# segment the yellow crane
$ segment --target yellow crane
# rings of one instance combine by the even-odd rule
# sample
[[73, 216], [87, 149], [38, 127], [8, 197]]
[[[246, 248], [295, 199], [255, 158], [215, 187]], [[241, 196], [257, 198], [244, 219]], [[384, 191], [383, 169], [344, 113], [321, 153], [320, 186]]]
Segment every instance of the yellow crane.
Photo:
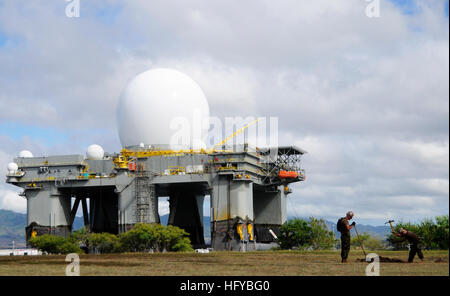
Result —
[[233, 138], [244, 131], [249, 127], [257, 123], [260, 119], [261, 118], [257, 118], [257, 119], [253, 121], [245, 126], [238, 130], [234, 133], [228, 137], [226, 138], [222, 141], [214, 145], [213, 146], [213, 147], [217, 146], [221, 146], [231, 139]]
[[215, 147], [224, 145], [228, 141], [244, 131], [249, 127], [257, 123], [261, 119], [259, 118], [241, 128], [220, 142], [216, 144], [214, 144], [212, 148], [206, 149], [199, 149], [177, 150], [147, 150], [135, 151], [125, 148], [121, 149], [121, 154], [113, 160], [116, 168], [121, 169], [127, 169], [130, 159], [134, 157], [141, 158], [156, 156], [166, 155], [189, 154], [210, 154], [218, 152], [227, 152], [222, 150], [216, 150]]

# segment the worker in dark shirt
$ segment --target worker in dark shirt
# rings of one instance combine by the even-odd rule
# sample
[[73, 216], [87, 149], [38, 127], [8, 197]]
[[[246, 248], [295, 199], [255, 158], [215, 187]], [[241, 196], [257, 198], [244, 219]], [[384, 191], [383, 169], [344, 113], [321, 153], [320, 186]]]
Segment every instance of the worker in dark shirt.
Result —
[[347, 263], [347, 260], [350, 249], [351, 236], [350, 235], [350, 229], [354, 227], [355, 223], [354, 221], [350, 226], [349, 221], [353, 218], [354, 214], [352, 211], [348, 211], [350, 212], [347, 212], [346, 216], [338, 220], [338, 229], [341, 233], [341, 262], [343, 263]]
[[402, 228], [400, 228], [398, 233], [393, 231], [393, 235], [399, 237], [403, 239], [403, 241], [407, 239], [410, 244], [410, 249], [408, 261], [410, 263], [412, 263], [414, 258], [417, 252], [418, 257], [423, 261], [424, 257], [421, 248], [421, 241], [419, 237], [413, 232], [412, 231], [408, 231]]

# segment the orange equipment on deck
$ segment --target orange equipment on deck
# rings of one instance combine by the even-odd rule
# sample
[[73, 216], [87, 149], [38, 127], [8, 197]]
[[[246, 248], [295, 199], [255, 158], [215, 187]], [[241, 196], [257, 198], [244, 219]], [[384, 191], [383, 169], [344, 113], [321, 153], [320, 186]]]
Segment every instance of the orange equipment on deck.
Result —
[[279, 178], [287, 179], [290, 178], [297, 178], [298, 176], [297, 172], [293, 171], [289, 171], [281, 170], [279, 174]]
[[136, 171], [136, 163], [134, 162], [130, 162], [129, 164], [128, 162], [128, 167], [129, 171]]

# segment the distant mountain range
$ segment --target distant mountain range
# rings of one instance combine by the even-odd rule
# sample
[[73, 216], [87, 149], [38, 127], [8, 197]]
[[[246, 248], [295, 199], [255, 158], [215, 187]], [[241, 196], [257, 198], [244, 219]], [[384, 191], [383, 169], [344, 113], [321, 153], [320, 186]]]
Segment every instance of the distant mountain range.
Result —
[[10, 211], [0, 209], [0, 248], [12, 248], [12, 241], [15, 241], [15, 246], [19, 247], [23, 247], [25, 244], [25, 236], [26, 216], [25, 214], [21, 214]]
[[[27, 222], [26, 214], [23, 214], [5, 210], [0, 209], [0, 249], [5, 248], [12, 248], [12, 242], [13, 240], [17, 248], [25, 247], [25, 229]], [[80, 229], [84, 224], [82, 217], [76, 217], [74, 221], [74, 229]]]
[[[0, 248], [12, 248], [12, 241], [14, 241], [16, 247], [25, 247], [25, 241], [26, 214], [22, 214], [0, 209]], [[357, 224], [357, 229], [359, 234], [363, 234], [365, 232], [373, 236], [384, 239], [387, 234], [389, 234], [389, 226], [376, 226]], [[210, 216], [203, 216], [205, 240], [210, 241]], [[336, 222], [326, 221], [326, 223], [330, 230], [334, 232], [337, 238], [341, 235], [336, 229]], [[76, 217], [74, 223], [74, 230], [79, 229], [84, 225], [82, 217]], [[160, 216], [161, 224], [167, 225], [169, 214]], [[295, 218], [293, 217], [288, 217], [288, 220]], [[355, 235], [353, 229], [351, 234]], [[301, 218], [307, 220], [309, 218]]]
[[[356, 228], [359, 234], [368, 233], [370, 236], [379, 238], [380, 239], [386, 239], [386, 234], [387, 236], [390, 232], [390, 227], [388, 226], [374, 226], [370, 225], [356, 224]], [[335, 234], [338, 239], [340, 235], [340, 234], [337, 230], [336, 223], [338, 222], [332, 222], [327, 220], [325, 221], [331, 231], [332, 230]], [[352, 236], [356, 234], [353, 228], [351, 231]]]

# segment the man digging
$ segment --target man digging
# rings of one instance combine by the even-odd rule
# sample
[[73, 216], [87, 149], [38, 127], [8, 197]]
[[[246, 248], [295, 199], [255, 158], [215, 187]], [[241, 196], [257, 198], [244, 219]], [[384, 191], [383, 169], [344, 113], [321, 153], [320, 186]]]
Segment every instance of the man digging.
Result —
[[414, 232], [405, 230], [406, 229], [400, 228], [398, 233], [394, 231], [392, 232], [394, 236], [402, 238], [402, 241], [407, 240], [410, 244], [410, 250], [409, 254], [408, 263], [412, 263], [416, 254], [416, 252], [418, 256], [423, 263], [424, 257], [421, 248], [421, 243], [420, 239]]

